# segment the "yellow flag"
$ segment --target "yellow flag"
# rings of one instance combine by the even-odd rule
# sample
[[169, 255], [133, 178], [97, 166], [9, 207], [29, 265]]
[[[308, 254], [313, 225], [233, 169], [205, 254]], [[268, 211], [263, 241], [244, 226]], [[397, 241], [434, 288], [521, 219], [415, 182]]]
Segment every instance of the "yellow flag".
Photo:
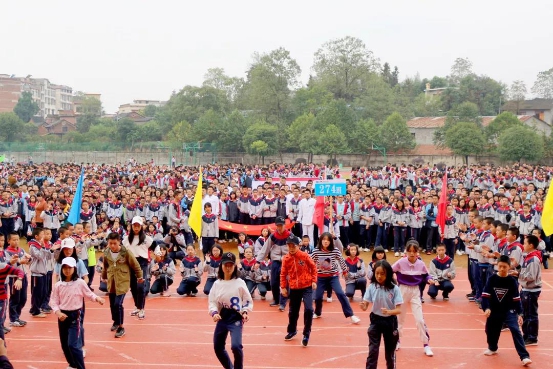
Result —
[[546, 236], [553, 234], [553, 189], [552, 184], [553, 186], [553, 179], [550, 184], [549, 189], [546, 196], [544, 204], [543, 209], [541, 220], [543, 230]]
[[202, 170], [200, 166], [199, 178], [196, 191], [192, 205], [189, 217], [189, 224], [198, 237], [201, 237], [202, 215], [202, 184], [203, 180], [202, 175]]

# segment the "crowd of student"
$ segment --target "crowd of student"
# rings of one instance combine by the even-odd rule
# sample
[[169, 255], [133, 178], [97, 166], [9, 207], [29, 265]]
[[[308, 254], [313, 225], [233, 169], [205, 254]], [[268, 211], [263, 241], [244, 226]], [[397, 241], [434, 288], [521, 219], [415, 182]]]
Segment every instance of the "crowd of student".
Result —
[[[472, 292], [466, 297], [487, 311], [488, 356], [497, 353], [497, 321], [503, 321], [515, 336], [516, 328], [504, 313], [515, 309], [523, 315], [523, 336], [515, 341], [522, 363], [531, 363], [524, 347], [538, 344], [538, 299], [541, 288], [541, 263], [546, 267], [552, 244], [541, 229], [541, 213], [552, 168], [524, 166], [494, 168], [487, 165], [451, 168], [432, 166], [388, 166], [372, 169], [354, 168], [347, 181], [347, 195], [326, 199], [322, 237], [314, 223], [315, 203], [312, 179], [304, 183], [286, 181], [291, 177], [339, 178], [339, 169], [307, 164], [246, 167], [238, 165], [212, 165], [204, 168], [202, 234], [195, 235], [187, 222], [199, 175], [198, 168], [139, 165], [132, 161], [123, 165], [86, 165], [82, 204], [78, 225], [66, 222], [81, 167], [72, 164], [60, 165], [4, 166], [0, 173], [0, 184], [3, 188], [0, 210], [4, 269], [0, 269], [0, 286], [9, 286], [9, 322], [4, 331], [27, 324], [19, 318], [27, 302], [27, 274], [31, 283], [30, 315], [39, 319], [52, 313], [78, 316], [79, 327], [59, 326], [70, 342], [63, 348], [70, 367], [84, 367], [84, 304], [76, 304], [74, 309], [59, 308], [60, 283], [74, 283], [75, 276], [89, 287], [79, 296], [104, 301], [92, 293], [95, 274], [100, 273], [99, 289], [109, 295], [115, 338], [124, 336], [122, 299], [130, 288], [135, 306], [130, 315], [146, 319], [146, 297], [149, 293], [169, 296], [170, 286], [178, 283], [177, 294], [192, 297], [198, 294], [203, 274], [207, 274], [202, 292], [210, 298], [210, 313], [218, 325], [216, 352], [224, 368], [232, 365], [220, 340], [229, 332], [235, 341], [240, 333], [228, 328], [239, 319], [230, 309], [243, 315], [252, 310], [255, 291], [263, 301], [271, 290], [272, 305], [284, 311], [290, 299], [290, 322], [285, 340], [294, 338], [302, 299], [305, 307], [302, 345], [308, 346], [312, 320], [322, 317], [324, 295], [330, 303], [335, 292], [345, 316], [355, 324], [360, 322], [350, 304], [356, 291], [361, 290], [363, 309], [372, 301], [370, 348], [367, 368], [375, 368], [381, 332], [384, 336], [388, 368], [395, 360], [407, 302], [411, 307], [426, 356], [433, 356], [422, 312], [423, 292], [428, 283], [428, 295], [434, 300], [441, 289], [445, 302], [454, 288], [455, 258], [467, 253]], [[511, 290], [513, 309], [505, 309], [503, 299], [493, 295], [490, 283], [495, 283], [505, 256], [509, 261], [508, 275], [517, 277], [517, 293]], [[264, 228], [258, 237], [219, 231], [218, 220], [255, 225], [276, 223], [275, 229]], [[236, 301], [234, 295], [221, 291], [219, 280], [229, 280], [239, 276], [247, 288]], [[444, 232], [437, 225], [439, 190], [447, 185], [448, 202]], [[224, 249], [225, 242], [237, 240], [239, 255], [233, 271], [222, 266], [233, 260]], [[301, 275], [287, 264], [300, 258], [311, 270]], [[232, 344], [237, 369], [241, 365], [241, 343]], [[438, 252], [427, 268], [418, 255]], [[364, 265], [362, 254], [374, 247], [371, 265]], [[20, 235], [28, 238], [29, 252], [20, 249]], [[380, 291], [381, 286], [394, 292], [390, 301]], [[278, 182], [269, 179], [254, 187], [255, 180], [279, 176]], [[0, 304], [7, 304], [8, 294], [0, 290]], [[285, 229], [285, 218], [293, 222], [292, 230]], [[397, 334], [387, 335], [388, 327], [396, 327]], [[448, 183], [441, 183], [444, 171], [448, 171]], [[391, 287], [392, 273], [400, 287]], [[72, 329], [82, 331], [82, 335], [67, 334]], [[340, 276], [344, 277], [346, 290], [341, 289]], [[121, 263], [129, 273], [120, 272]], [[193, 246], [197, 238], [201, 247]]]

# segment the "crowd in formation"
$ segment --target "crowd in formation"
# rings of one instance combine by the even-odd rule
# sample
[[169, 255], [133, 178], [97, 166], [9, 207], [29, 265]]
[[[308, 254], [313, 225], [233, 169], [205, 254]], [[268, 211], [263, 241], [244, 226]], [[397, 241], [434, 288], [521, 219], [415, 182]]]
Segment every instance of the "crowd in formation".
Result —
[[[532, 363], [526, 347], [538, 344], [538, 300], [541, 289], [541, 267], [547, 268], [551, 243], [542, 230], [541, 217], [552, 168], [519, 165], [507, 168], [484, 165], [452, 167], [425, 165], [391, 165], [375, 168], [353, 168], [347, 179], [347, 194], [324, 198], [323, 223], [316, 222], [315, 180], [341, 178], [340, 169], [310, 164], [254, 166], [208, 164], [203, 170], [201, 234], [195, 234], [188, 223], [199, 177], [199, 167], [141, 165], [130, 159], [128, 163], [116, 165], [85, 164], [81, 211], [74, 225], [67, 220], [82, 166], [71, 164], [4, 165], [0, 177], [1, 257], [0, 284], [0, 307], [9, 316], [0, 337], [15, 327], [26, 326], [20, 315], [27, 304], [32, 318], [44, 318], [53, 312], [58, 316], [62, 348], [70, 368], [85, 368], [85, 297], [104, 304], [92, 286], [96, 277], [99, 282], [96, 288], [108, 295], [115, 338], [125, 336], [123, 299], [130, 288], [135, 308], [129, 314], [140, 320], [146, 319], [147, 294], [170, 296], [173, 283], [179, 296], [193, 297], [200, 293], [209, 296], [209, 312], [216, 324], [213, 349], [224, 368], [243, 367], [242, 327], [252, 309], [256, 293], [262, 301], [271, 296], [270, 305], [284, 312], [289, 303], [289, 321], [285, 341], [296, 337], [300, 305], [304, 302], [304, 325], [301, 344], [308, 347], [313, 320], [323, 317], [323, 301], [332, 302], [334, 292], [346, 317], [354, 324], [361, 323], [351, 307], [356, 291], [360, 291], [360, 309], [371, 308], [367, 368], [376, 368], [381, 335], [384, 339], [387, 367], [394, 368], [407, 306], [411, 307], [426, 356], [434, 356], [423, 314], [424, 292], [430, 298], [448, 301], [454, 288], [455, 259], [467, 254], [471, 292], [466, 297], [488, 315], [486, 330], [488, 345], [485, 355], [496, 355], [500, 330], [510, 329], [523, 366]], [[262, 226], [259, 234], [233, 233], [219, 229], [219, 221]], [[443, 185], [448, 189], [444, 230], [437, 223], [439, 195]], [[230, 359], [223, 344], [230, 333], [234, 363]], [[419, 256], [437, 253], [427, 266]], [[230, 242], [238, 244], [238, 258], [228, 246]], [[20, 247], [20, 238], [27, 238], [28, 252]], [[372, 250], [369, 263], [365, 265], [363, 254]], [[26, 303], [30, 277], [31, 302]]]

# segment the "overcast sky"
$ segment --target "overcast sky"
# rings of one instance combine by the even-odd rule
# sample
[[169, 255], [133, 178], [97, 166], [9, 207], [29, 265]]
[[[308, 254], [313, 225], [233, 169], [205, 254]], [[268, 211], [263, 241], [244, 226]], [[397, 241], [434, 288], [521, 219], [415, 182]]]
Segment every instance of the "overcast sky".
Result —
[[529, 92], [538, 72], [553, 67], [553, 33], [550, 26], [553, 10], [550, 1], [426, 0], [386, 1], [187, 1], [99, 0], [93, 1], [28, 0], [2, 2], [0, 28], [0, 73], [49, 78], [52, 83], [69, 85], [75, 90], [101, 94], [105, 112], [115, 112], [119, 105], [137, 99], [167, 100], [172, 92], [188, 84], [200, 85], [207, 68], [223, 67], [230, 76], [244, 76], [255, 52], [267, 52], [281, 46], [289, 50], [302, 69], [302, 80], [306, 81], [310, 73], [315, 51], [326, 41], [350, 35], [362, 39], [380, 60], [398, 66], [401, 79], [419, 73], [421, 78], [447, 75], [456, 57], [469, 57], [476, 73], [487, 75], [508, 84], [517, 79], [525, 81]]

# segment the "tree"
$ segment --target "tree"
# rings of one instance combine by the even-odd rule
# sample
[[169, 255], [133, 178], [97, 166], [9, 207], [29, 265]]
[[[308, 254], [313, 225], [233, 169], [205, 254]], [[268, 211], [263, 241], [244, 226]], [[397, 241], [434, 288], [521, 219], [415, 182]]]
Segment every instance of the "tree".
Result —
[[225, 92], [229, 101], [231, 102], [235, 102], [240, 91], [244, 84], [244, 80], [241, 78], [233, 77], [229, 77], [225, 72], [223, 68], [210, 68], [204, 76], [203, 86], [208, 87], [214, 88]]
[[215, 143], [219, 140], [224, 139], [224, 135], [220, 135], [223, 131], [223, 119], [222, 115], [210, 109], [203, 114], [196, 123], [193, 124], [193, 128], [192, 133], [195, 141], [210, 143]]
[[515, 80], [517, 81], [514, 81], [509, 89], [508, 94], [509, 99], [516, 102], [516, 115], [519, 115], [519, 111], [520, 103], [525, 100], [527, 91], [526, 86], [524, 82], [520, 80]]
[[37, 114], [40, 110], [38, 104], [34, 101], [30, 92], [24, 91], [21, 95], [18, 102], [14, 108], [13, 112], [25, 123], [29, 122], [33, 116]]
[[228, 111], [230, 104], [225, 92], [209, 86], [195, 87], [197, 86], [186, 86], [177, 93], [173, 94], [161, 111], [156, 114], [156, 120], [160, 122], [163, 128], [162, 131], [168, 132], [173, 125], [184, 120], [193, 124], [208, 110], [212, 110], [217, 113], [224, 114]]
[[480, 128], [474, 122], [459, 122], [448, 130], [445, 135], [445, 144], [451, 149], [455, 155], [465, 156], [466, 165], [468, 163], [468, 155], [478, 155], [484, 151], [486, 143], [485, 138]]
[[354, 105], [364, 119], [372, 119], [379, 125], [383, 123], [389, 115], [398, 110], [395, 101], [396, 98], [394, 90], [386, 83], [380, 75], [372, 74], [366, 78], [367, 80], [366, 88], [362, 96], [356, 99]]
[[314, 114], [321, 110], [324, 106], [330, 103], [333, 99], [333, 94], [321, 85], [314, 84], [314, 85], [310, 87], [300, 88], [295, 91], [291, 104], [296, 117], [306, 113], [312, 113]]
[[357, 120], [355, 112], [343, 99], [331, 101], [328, 105], [324, 106], [323, 110], [316, 116], [315, 123], [315, 129], [316, 129], [322, 132], [330, 125], [334, 125], [338, 127], [341, 132], [345, 133], [348, 140], [351, 138], [354, 124]]
[[385, 82], [392, 87], [396, 86], [398, 84], [399, 72], [398, 68], [399, 67], [395, 66], [393, 72], [390, 67], [390, 66], [386, 61], [383, 66], [381, 74], [382, 77]]
[[533, 94], [540, 98], [551, 99], [553, 98], [553, 68], [546, 71], [542, 71], [538, 73], [537, 78], [531, 90]]
[[24, 121], [20, 119], [18, 115], [14, 113], [0, 113], [0, 137], [2, 137], [2, 140], [6, 142], [11, 142], [24, 137], [27, 130], [27, 126]]
[[464, 78], [468, 76], [473, 74], [472, 69], [472, 62], [467, 58], [457, 58], [451, 68], [449, 79], [452, 84], [457, 85]]
[[155, 115], [157, 111], [157, 106], [153, 105], [150, 104], [145, 107], [143, 112], [145, 117], [155, 117]]
[[428, 117], [443, 116], [443, 108], [441, 99], [439, 95], [426, 95], [425, 93], [421, 93], [414, 101], [412, 105], [414, 115], [418, 117]]
[[76, 122], [76, 126], [77, 130], [81, 133], [85, 133], [89, 131], [89, 130], [93, 125], [97, 124], [98, 118], [95, 114], [88, 112], [77, 116]]
[[161, 141], [162, 137], [161, 130], [158, 124], [154, 121], [151, 121], [137, 127], [137, 131], [138, 131], [137, 135], [138, 137], [137, 141], [144, 142]]
[[274, 139], [272, 139], [277, 133], [277, 127], [268, 123], [264, 121], [260, 121], [251, 125], [246, 131], [243, 137], [242, 141], [244, 148], [247, 152], [250, 152], [252, 143], [256, 141], [265, 141], [269, 145], [267, 149], [269, 153], [273, 153], [278, 151], [278, 148]]
[[265, 141], [261, 140], [258, 140], [251, 143], [248, 152], [258, 155], [260, 159], [261, 164], [264, 164], [264, 156], [268, 154], [269, 150], [269, 146]]
[[175, 144], [180, 144], [191, 141], [192, 133], [192, 126], [186, 121], [182, 121], [174, 125], [168, 135], [169, 140]]
[[361, 120], [355, 123], [355, 127], [353, 130], [353, 138], [349, 141], [350, 147], [352, 152], [367, 153], [367, 166], [369, 165], [370, 157], [373, 150], [373, 144], [379, 144], [380, 142], [379, 132], [378, 128], [376, 124], [371, 118], [367, 120]]
[[516, 126], [506, 130], [499, 136], [498, 143], [498, 150], [501, 160], [519, 162], [523, 160], [531, 162], [536, 162], [542, 159], [544, 155], [544, 143], [542, 138], [530, 128], [525, 126]]
[[338, 99], [342, 98], [351, 102], [362, 93], [361, 83], [369, 73], [380, 72], [380, 65], [378, 60], [366, 46], [362, 40], [349, 36], [327, 42], [315, 53], [313, 69], [316, 73], [316, 78]]
[[388, 152], [396, 152], [402, 150], [412, 150], [415, 146], [415, 141], [408, 128], [405, 119], [398, 113], [392, 113], [386, 120], [380, 128], [379, 133], [382, 145], [385, 147]]
[[333, 154], [336, 159], [336, 155], [340, 153], [344, 153], [348, 151], [348, 147], [346, 137], [339, 127], [333, 124], [326, 127], [322, 133], [318, 138], [318, 147], [328, 154], [330, 159], [332, 159]]
[[445, 140], [447, 131], [460, 122], [470, 122], [475, 123], [480, 130], [482, 129], [482, 119], [480, 115], [478, 107], [476, 104], [470, 102], [466, 102], [461, 104], [454, 109], [448, 112], [444, 126], [437, 129], [434, 133], [433, 142], [440, 148], [447, 146]]
[[305, 113], [295, 119], [287, 129], [289, 145], [294, 151], [301, 150], [302, 144], [305, 140], [305, 135], [314, 130], [315, 116], [311, 113]]
[[117, 121], [116, 128], [116, 137], [119, 142], [124, 143], [131, 143], [131, 146], [137, 138], [137, 127], [134, 121], [129, 118], [124, 118]]
[[487, 136], [489, 141], [493, 142], [497, 142], [498, 137], [505, 131], [510, 128], [518, 126], [523, 126], [522, 122], [517, 118], [517, 116], [510, 112], [503, 112], [494, 119], [490, 123], [485, 129], [486, 136]]
[[77, 113], [82, 114], [91, 114], [98, 117], [102, 116], [102, 108], [101, 101], [95, 97], [91, 96], [87, 96], [82, 93], [77, 93], [75, 98], [75, 102], [78, 103], [77, 108]]
[[219, 134], [217, 141], [217, 147], [220, 152], [244, 152], [244, 148], [242, 144], [242, 138], [248, 127], [249, 123], [241, 112], [234, 110], [230, 115], [223, 120], [222, 132], [225, 134]]

